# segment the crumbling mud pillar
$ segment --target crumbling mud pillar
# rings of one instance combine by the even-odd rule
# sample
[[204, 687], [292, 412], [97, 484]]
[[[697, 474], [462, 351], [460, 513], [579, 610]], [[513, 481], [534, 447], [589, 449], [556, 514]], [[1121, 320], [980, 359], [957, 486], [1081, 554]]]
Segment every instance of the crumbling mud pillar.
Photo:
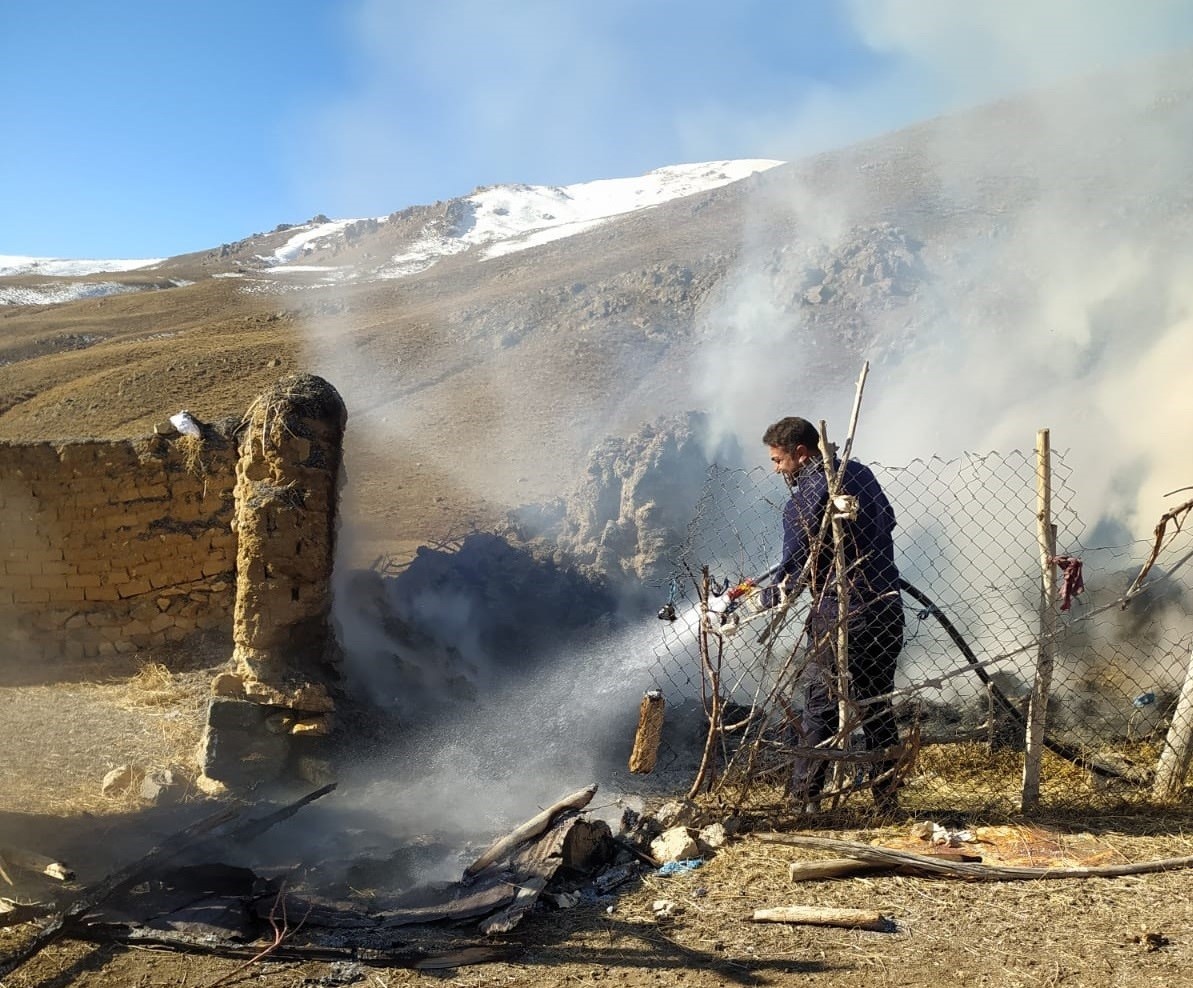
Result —
[[238, 787], [280, 776], [295, 763], [306, 739], [326, 737], [331, 731], [334, 702], [329, 688], [338, 679], [336, 641], [330, 627], [331, 587], [346, 411], [340, 395], [327, 381], [313, 375], [294, 375], [282, 379], [253, 403], [240, 427], [233, 524], [237, 535], [237, 582], [234, 612], [232, 671], [215, 678], [200, 756], [203, 777]]

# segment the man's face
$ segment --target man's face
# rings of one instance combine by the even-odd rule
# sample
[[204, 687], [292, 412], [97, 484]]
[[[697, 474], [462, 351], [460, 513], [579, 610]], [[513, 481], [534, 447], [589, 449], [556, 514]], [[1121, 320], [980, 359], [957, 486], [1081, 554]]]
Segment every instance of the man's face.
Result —
[[780, 447], [774, 446], [769, 446], [769, 455], [775, 472], [792, 481], [799, 466], [799, 459], [796, 453], [789, 452]]

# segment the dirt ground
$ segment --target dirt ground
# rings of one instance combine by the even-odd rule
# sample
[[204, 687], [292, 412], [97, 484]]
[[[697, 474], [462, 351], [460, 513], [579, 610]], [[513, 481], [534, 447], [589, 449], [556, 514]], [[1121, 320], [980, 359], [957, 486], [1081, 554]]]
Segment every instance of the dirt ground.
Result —
[[[1132, 986], [1193, 984], [1193, 919], [1187, 870], [1119, 878], [971, 884], [954, 879], [859, 877], [792, 885], [787, 863], [823, 855], [742, 834], [700, 869], [674, 878], [648, 873], [604, 901], [567, 910], [535, 911], [505, 938], [468, 937], [506, 950], [500, 961], [431, 972], [343, 963], [241, 962], [207, 956], [60, 940], [0, 980], [1, 988], [258, 985], [405, 985], [514, 986], [610, 983], [627, 986], [820, 985]], [[347, 293], [335, 303], [359, 316], [362, 352], [373, 365], [393, 371], [389, 392], [362, 393], [352, 412], [347, 512], [356, 518], [361, 561], [488, 522], [518, 503], [565, 492], [590, 441], [581, 427], [610, 388], [587, 350], [528, 350], [524, 364], [512, 363], [520, 348], [499, 351], [502, 372], [523, 386], [505, 407], [485, 365], [452, 361], [437, 333], [415, 333], [434, 306], [430, 279], [422, 290], [386, 288], [384, 298]], [[70, 862], [85, 889], [215, 807], [186, 785], [211, 677], [230, 649], [214, 641], [172, 655], [135, 655], [124, 668], [82, 671], [51, 684], [0, 689], [0, 846], [23, 846]], [[296, 311], [278, 297], [247, 295], [211, 280], [184, 290], [90, 301], [55, 312], [46, 307], [0, 314], [0, 439], [15, 440], [147, 434], [159, 419], [185, 406], [205, 418], [241, 414], [255, 395], [279, 376], [310, 367], [311, 323], [328, 323], [328, 313]], [[1026, 821], [1006, 816], [965, 821], [990, 827], [980, 848], [987, 859], [1044, 865], [1127, 863], [1193, 855], [1193, 810], [1135, 809]], [[900, 843], [924, 812], [912, 809], [894, 820], [874, 821], [859, 813], [814, 820], [758, 815], [747, 829]], [[754, 909], [796, 904], [869, 908], [892, 919], [889, 933], [751, 922]], [[185, 795], [176, 805], [148, 806], [132, 795], [102, 796], [103, 775], [122, 763], [177, 770]], [[493, 436], [494, 423], [555, 421], [544, 408], [563, 410], [562, 425]], [[38, 932], [29, 925], [0, 930], [0, 957], [6, 957]], [[103, 338], [83, 350], [53, 343], [63, 333]], [[673, 919], [657, 920], [651, 905], [662, 898], [676, 903]], [[403, 428], [380, 429], [390, 414]]]
[[[650, 871], [604, 900], [567, 910], [536, 910], [506, 937], [486, 938], [473, 931], [443, 931], [445, 941], [500, 947], [504, 960], [443, 970], [419, 971], [346, 962], [245, 962], [185, 953], [61, 940], [0, 980], [5, 987], [258, 984], [269, 986], [450, 984], [464, 986], [612, 983], [629, 986], [686, 985], [893, 985], [1090, 986], [1193, 985], [1193, 909], [1188, 902], [1188, 870], [1106, 879], [969, 883], [954, 878], [860, 877], [791, 884], [787, 863], [836, 855], [764, 841], [756, 833], [770, 831], [862, 840], [915, 849], [908, 827], [925, 814], [910, 811], [893, 820], [869, 821], [862, 812], [841, 812], [816, 821], [746, 814], [746, 831], [699, 869], [669, 878]], [[0, 690], [0, 743], [6, 755], [0, 768], [0, 846], [17, 844], [62, 858], [77, 869], [80, 889], [96, 882], [215, 805], [192, 791], [175, 805], [151, 807], [132, 795], [102, 796], [99, 781], [116, 764], [175, 768], [185, 777], [188, 753], [197, 741], [208, 680], [221, 661], [220, 643], [212, 642], [185, 656], [170, 656], [174, 671], [141, 660], [102, 683], [80, 681]], [[1129, 863], [1193, 855], [1193, 813], [1153, 810], [1029, 822], [1011, 818], [966, 821], [986, 862], [1057, 867]], [[892, 921], [888, 932], [752, 922], [754, 909], [795, 904], [875, 909]], [[31, 924], [0, 930], [0, 957], [8, 955], [37, 932]], [[675, 903], [673, 918], [657, 920], [651, 906], [659, 899]], [[405, 943], [436, 947], [434, 930], [429, 940], [398, 931]]]

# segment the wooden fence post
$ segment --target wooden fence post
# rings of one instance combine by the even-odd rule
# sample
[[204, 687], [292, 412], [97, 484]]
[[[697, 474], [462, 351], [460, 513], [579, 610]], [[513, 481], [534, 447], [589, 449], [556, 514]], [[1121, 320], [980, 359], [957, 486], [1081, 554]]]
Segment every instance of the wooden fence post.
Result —
[[1193, 650], [1182, 689], [1178, 700], [1158, 763], [1152, 793], [1153, 797], [1161, 801], [1176, 799], [1180, 795], [1193, 753]]
[[1039, 802], [1041, 762], [1046, 723], [1047, 708], [1054, 662], [1056, 621], [1056, 580], [1053, 560], [1055, 556], [1055, 535], [1051, 517], [1050, 433], [1047, 428], [1037, 433], [1037, 527], [1042, 579], [1040, 602], [1040, 636], [1035, 677], [1029, 704], [1025, 757], [1021, 797], [1021, 811], [1027, 812], [1036, 808]]
[[[819, 423], [820, 448], [827, 480], [827, 510], [831, 518], [831, 527], [838, 599], [836, 662], [838, 701], [838, 732], [841, 751], [847, 751], [853, 728], [852, 688], [850, 672], [848, 624], [850, 600], [850, 575], [846, 573], [844, 520], [837, 498], [841, 491], [845, 472], [851, 454], [865, 381], [868, 375], [869, 362], [865, 361], [860, 372], [839, 471], [834, 464], [833, 448], [829, 445], [825, 420]], [[841, 783], [840, 773], [852, 767], [843, 762], [835, 768], [837, 785]]]

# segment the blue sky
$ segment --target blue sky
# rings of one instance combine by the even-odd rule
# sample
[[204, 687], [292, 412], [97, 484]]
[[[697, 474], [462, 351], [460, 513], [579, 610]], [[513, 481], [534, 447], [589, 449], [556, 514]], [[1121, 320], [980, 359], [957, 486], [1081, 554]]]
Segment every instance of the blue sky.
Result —
[[576, 0], [417, 0], [206, 0], [202, 3], [41, 0], [0, 4], [0, 78], [5, 138], [0, 160], [0, 254], [107, 258], [165, 256], [206, 248], [321, 213], [333, 218], [378, 215], [500, 183], [562, 184], [633, 175], [668, 164], [727, 158], [794, 158], [943, 112], [1147, 55], [1193, 45], [1193, 5], [1186, 0], [1015, 0], [975, 4], [944, 0]]

